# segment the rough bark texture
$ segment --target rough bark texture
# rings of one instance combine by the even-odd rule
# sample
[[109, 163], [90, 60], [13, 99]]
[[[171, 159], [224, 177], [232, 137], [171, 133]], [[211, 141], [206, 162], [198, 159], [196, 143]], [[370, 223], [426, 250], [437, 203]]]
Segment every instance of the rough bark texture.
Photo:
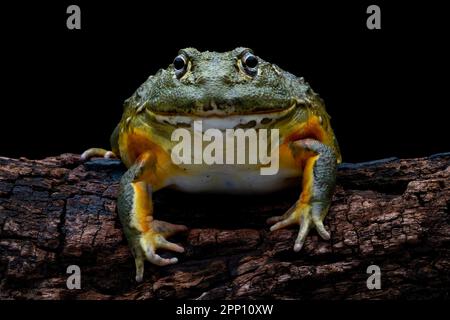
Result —
[[[138, 285], [134, 280], [134, 263], [122, 233], [115, 202], [120, 177], [124, 169], [118, 161], [98, 159], [82, 164], [77, 155], [65, 154], [61, 156], [38, 160], [0, 158], [0, 298], [65, 299], [138, 299], [169, 298], [209, 299], [260, 298], [295, 299], [448, 298], [450, 286], [449, 164], [450, 154], [441, 154], [426, 158], [400, 160], [395, 158], [360, 164], [344, 164], [339, 169], [338, 184], [330, 212], [325, 222], [332, 235], [331, 241], [322, 241], [313, 230], [300, 254], [292, 251], [297, 228], [269, 233], [265, 221], [268, 217], [281, 214], [292, 205], [299, 193], [298, 189], [270, 196], [248, 197], [235, 197], [215, 195], [188, 195], [166, 190], [155, 194], [157, 218], [175, 223], [184, 223], [192, 229], [174, 239], [187, 249], [176, 265], [160, 268], [147, 263], [144, 282]], [[81, 290], [68, 290], [66, 268], [73, 263], [81, 268]], [[373, 263], [381, 268], [381, 290], [368, 290], [366, 268]]]

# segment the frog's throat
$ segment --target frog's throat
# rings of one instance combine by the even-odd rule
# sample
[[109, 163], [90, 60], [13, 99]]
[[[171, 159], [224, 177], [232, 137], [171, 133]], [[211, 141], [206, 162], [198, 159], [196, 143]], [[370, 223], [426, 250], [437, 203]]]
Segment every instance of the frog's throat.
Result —
[[165, 125], [169, 125], [178, 128], [183, 127], [188, 128], [192, 128], [195, 121], [202, 121], [203, 129], [205, 130], [212, 128], [221, 130], [230, 129], [243, 129], [265, 127], [272, 125], [291, 115], [295, 110], [296, 104], [294, 104], [287, 109], [269, 112], [238, 114], [227, 114], [229, 115], [214, 113], [200, 113], [192, 115], [177, 115], [159, 114], [147, 109], [146, 111], [151, 120]]

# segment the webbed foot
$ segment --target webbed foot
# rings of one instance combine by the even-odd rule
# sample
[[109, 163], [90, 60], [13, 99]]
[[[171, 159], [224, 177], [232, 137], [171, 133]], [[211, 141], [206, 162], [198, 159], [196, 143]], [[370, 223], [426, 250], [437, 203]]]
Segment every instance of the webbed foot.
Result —
[[179, 245], [165, 239], [177, 233], [186, 231], [188, 228], [183, 225], [178, 225], [158, 220], [154, 220], [151, 224], [152, 227], [144, 233], [139, 236], [138, 244], [138, 248], [134, 247], [136, 268], [136, 281], [140, 282], [143, 278], [144, 266], [144, 257], [153, 264], [160, 266], [170, 265], [178, 262], [177, 257], [169, 258], [164, 258], [155, 252], [159, 249], [164, 249], [180, 253], [184, 252], [184, 248]]
[[284, 215], [272, 217], [267, 220], [268, 224], [273, 224], [269, 231], [273, 231], [288, 227], [292, 225], [299, 225], [300, 227], [294, 246], [294, 251], [298, 252], [302, 249], [307, 235], [314, 226], [318, 233], [324, 240], [330, 240], [330, 235], [323, 225], [323, 221], [328, 210], [328, 208], [317, 202], [312, 204], [298, 203], [294, 204]]
[[282, 216], [273, 217], [266, 220], [270, 224], [275, 224], [269, 229], [273, 231], [293, 225], [300, 225], [299, 232], [294, 245], [294, 251], [300, 251], [310, 230], [314, 227], [320, 236], [325, 240], [330, 240], [330, 235], [324, 226], [323, 221], [328, 212], [330, 206], [335, 184], [337, 160], [336, 156], [332, 149], [319, 141], [312, 139], [305, 139], [292, 142], [290, 146], [294, 156], [301, 154], [301, 152], [308, 151], [313, 154], [306, 159], [303, 171], [302, 192], [298, 201]]

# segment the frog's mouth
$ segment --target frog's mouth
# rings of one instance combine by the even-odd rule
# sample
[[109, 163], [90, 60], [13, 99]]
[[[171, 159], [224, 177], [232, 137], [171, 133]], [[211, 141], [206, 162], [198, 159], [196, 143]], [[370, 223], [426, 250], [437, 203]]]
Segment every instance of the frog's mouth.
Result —
[[197, 121], [202, 121], [202, 125], [204, 130], [211, 128], [222, 130], [229, 129], [243, 129], [267, 127], [276, 123], [290, 116], [295, 109], [296, 105], [295, 103], [287, 109], [274, 110], [262, 112], [241, 113], [235, 112], [221, 112], [216, 110], [212, 111], [202, 111], [187, 115], [164, 113], [157, 112], [146, 109], [147, 114], [153, 120], [159, 123], [172, 126], [178, 128], [182, 127], [187, 128], [193, 128], [194, 122]]

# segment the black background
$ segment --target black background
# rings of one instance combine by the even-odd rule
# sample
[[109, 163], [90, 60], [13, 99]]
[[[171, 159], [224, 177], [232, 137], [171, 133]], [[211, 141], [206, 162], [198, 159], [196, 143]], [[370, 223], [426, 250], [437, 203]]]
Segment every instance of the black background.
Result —
[[[251, 47], [257, 55], [299, 76], [303, 76], [324, 99], [342, 150], [344, 161], [353, 162], [393, 156], [404, 157], [423, 156], [438, 152], [449, 151], [447, 110], [449, 106], [447, 95], [448, 89], [449, 55], [446, 11], [436, 3], [425, 3], [368, 1], [278, 1], [270, 3], [244, 1], [166, 2], [156, 4], [151, 1], [120, 1], [113, 3], [106, 1], [74, 1], [3, 3], [1, 9], [2, 39], [0, 156], [40, 158], [65, 152], [79, 153], [91, 146], [109, 147], [109, 135], [120, 118], [123, 102], [149, 75], [170, 64], [180, 48], [192, 46], [200, 50], [228, 51], [238, 46]], [[71, 4], [80, 4], [82, 30], [66, 29], [66, 7]], [[381, 8], [382, 30], [367, 30], [366, 25], [368, 4], [378, 4]]]

